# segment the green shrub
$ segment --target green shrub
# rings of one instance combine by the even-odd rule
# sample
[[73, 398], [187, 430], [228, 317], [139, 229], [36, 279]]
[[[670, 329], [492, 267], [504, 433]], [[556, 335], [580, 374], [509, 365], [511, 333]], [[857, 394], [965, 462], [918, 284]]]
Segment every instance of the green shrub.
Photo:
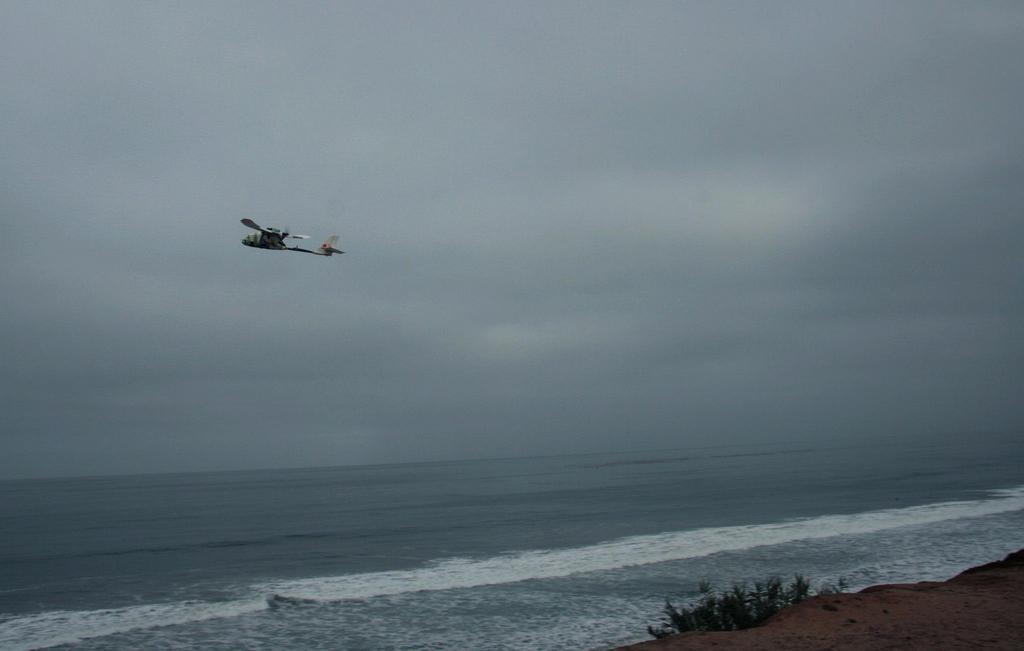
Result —
[[[677, 607], [667, 600], [663, 612], [663, 620], [656, 626], [648, 626], [648, 632], [656, 638], [689, 631], [722, 631], [739, 630], [757, 626], [784, 608], [802, 601], [811, 596], [810, 584], [803, 576], [796, 575], [786, 587], [780, 578], [774, 576], [763, 582], [755, 582], [752, 589], [743, 583], [733, 585], [731, 590], [716, 594], [708, 581], [702, 581], [699, 585], [699, 598], [687, 607]], [[846, 580], [840, 579], [837, 585], [824, 584], [816, 594], [832, 594], [846, 589]]]

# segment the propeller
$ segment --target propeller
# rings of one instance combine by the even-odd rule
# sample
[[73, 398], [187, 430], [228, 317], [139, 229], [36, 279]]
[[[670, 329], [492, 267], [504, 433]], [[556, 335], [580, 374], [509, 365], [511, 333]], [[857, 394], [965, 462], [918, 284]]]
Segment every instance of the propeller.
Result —
[[281, 233], [282, 239], [307, 239], [308, 237], [307, 235], [303, 235], [293, 234], [290, 233], [290, 227], [285, 227]]

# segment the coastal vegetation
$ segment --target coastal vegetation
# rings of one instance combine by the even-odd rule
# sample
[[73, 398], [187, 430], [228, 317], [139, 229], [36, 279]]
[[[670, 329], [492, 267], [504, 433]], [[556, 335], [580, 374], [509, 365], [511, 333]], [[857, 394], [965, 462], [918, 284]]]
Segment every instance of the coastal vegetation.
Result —
[[[690, 631], [727, 631], [751, 628], [759, 625], [784, 608], [802, 601], [812, 595], [810, 582], [800, 575], [796, 575], [788, 585], [784, 585], [780, 578], [772, 577], [762, 582], [755, 582], [752, 589], [744, 583], [734, 584], [730, 590], [716, 593], [709, 582], [701, 581], [698, 588], [700, 595], [698, 599], [687, 606], [677, 607], [668, 599], [663, 609], [662, 621], [655, 626], [648, 625], [647, 630], [653, 637], [658, 638]], [[837, 584], [824, 584], [812, 594], [832, 594], [846, 590], [846, 582], [841, 578]]]

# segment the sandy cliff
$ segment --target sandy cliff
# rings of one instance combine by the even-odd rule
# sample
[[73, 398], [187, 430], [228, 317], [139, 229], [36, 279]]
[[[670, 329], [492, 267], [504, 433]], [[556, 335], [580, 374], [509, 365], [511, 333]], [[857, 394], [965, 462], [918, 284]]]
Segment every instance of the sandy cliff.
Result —
[[999, 561], [970, 569], [947, 581], [873, 586], [856, 593], [815, 597], [783, 611], [758, 628], [731, 632], [699, 632], [683, 634], [620, 648], [632, 651], [678, 651], [700, 649], [816, 649], [873, 651], [887, 649], [913, 650], [952, 649], [1024, 649], [1024, 549]]

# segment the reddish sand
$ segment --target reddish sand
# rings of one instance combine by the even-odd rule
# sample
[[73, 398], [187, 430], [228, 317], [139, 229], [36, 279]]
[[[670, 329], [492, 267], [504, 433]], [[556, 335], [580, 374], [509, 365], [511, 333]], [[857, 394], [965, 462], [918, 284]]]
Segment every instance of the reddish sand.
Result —
[[890, 649], [919, 651], [937, 649], [987, 649], [1024, 650], [1024, 553], [1024, 548], [1001, 561], [970, 569], [947, 581], [873, 586], [856, 593], [815, 597], [782, 611], [758, 628], [729, 632], [691, 632], [620, 648], [631, 651], [686, 651], [698, 649], [777, 649], [867, 651]]

